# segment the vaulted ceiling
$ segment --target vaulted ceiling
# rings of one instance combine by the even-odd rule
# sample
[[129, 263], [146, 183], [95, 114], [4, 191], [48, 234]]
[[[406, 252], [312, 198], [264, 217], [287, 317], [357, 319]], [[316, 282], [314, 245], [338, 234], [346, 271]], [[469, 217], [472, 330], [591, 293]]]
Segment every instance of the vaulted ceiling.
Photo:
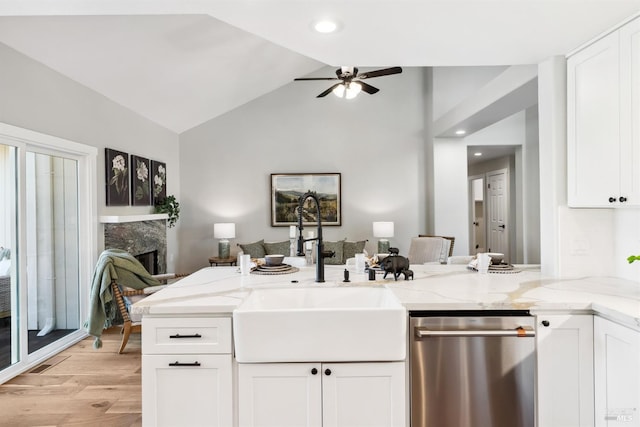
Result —
[[[554, 55], [563, 55], [640, 10], [640, 0], [223, 0], [28, 0], [0, 0], [0, 42], [30, 57], [163, 126], [180, 133], [289, 83], [296, 77], [312, 74], [324, 66], [356, 65], [362, 70], [388, 66], [460, 66], [534, 64]], [[312, 24], [323, 17], [338, 21], [339, 31], [328, 35], [315, 33]]]

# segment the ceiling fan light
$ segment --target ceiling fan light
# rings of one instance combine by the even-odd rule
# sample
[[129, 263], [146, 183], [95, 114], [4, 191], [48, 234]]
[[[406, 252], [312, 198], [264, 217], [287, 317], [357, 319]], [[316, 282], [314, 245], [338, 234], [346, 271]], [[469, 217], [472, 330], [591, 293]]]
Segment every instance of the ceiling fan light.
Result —
[[332, 92], [338, 97], [340, 98], [344, 98], [345, 94], [345, 89], [346, 89], [344, 84], [340, 84], [334, 88]]
[[352, 99], [356, 97], [361, 91], [362, 90], [362, 86], [360, 84], [356, 82], [352, 82], [347, 86], [346, 91], [346, 98], [348, 99]]

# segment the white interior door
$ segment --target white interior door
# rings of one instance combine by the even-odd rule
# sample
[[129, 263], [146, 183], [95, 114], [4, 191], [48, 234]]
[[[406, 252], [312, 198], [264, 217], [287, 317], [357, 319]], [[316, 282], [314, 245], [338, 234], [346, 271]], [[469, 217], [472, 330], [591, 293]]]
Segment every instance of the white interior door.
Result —
[[470, 229], [470, 243], [469, 254], [473, 254], [485, 252], [485, 230], [486, 226], [484, 216], [484, 191], [485, 183], [484, 175], [469, 177], [469, 195]]
[[505, 261], [509, 261], [509, 247], [508, 242], [509, 226], [508, 222], [509, 214], [509, 201], [508, 174], [506, 169], [499, 170], [487, 173], [487, 210], [488, 224], [487, 251], [492, 252], [503, 253]]

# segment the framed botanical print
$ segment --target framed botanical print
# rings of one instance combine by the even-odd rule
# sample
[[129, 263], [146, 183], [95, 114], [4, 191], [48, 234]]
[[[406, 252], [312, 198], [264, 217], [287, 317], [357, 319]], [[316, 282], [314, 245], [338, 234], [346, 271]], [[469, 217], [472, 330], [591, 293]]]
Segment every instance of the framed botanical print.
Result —
[[135, 155], [131, 155], [131, 165], [132, 169], [131, 180], [131, 195], [132, 205], [137, 206], [146, 206], [151, 205], [151, 189], [149, 167], [150, 169], [150, 160], [146, 158], [140, 157]]
[[108, 148], [105, 148], [105, 166], [106, 188], [106, 206], [124, 206], [129, 205], [129, 157], [128, 153]]
[[317, 173], [289, 174], [271, 174], [271, 226], [290, 226], [298, 223], [298, 210], [300, 197], [308, 191], [312, 191], [316, 193], [320, 205], [317, 209], [311, 197], [305, 201], [303, 207], [303, 224], [312, 225], [317, 223], [317, 211], [320, 211], [322, 226], [341, 226], [341, 173]]
[[151, 180], [152, 192], [152, 203], [154, 206], [164, 199], [166, 196], [166, 164], [158, 161], [152, 160], [151, 163], [151, 172], [152, 176]]

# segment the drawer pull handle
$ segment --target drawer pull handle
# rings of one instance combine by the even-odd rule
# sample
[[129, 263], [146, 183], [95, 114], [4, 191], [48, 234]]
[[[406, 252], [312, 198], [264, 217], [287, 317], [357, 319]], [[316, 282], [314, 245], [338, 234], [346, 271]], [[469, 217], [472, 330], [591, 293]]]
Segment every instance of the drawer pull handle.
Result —
[[182, 335], [178, 334], [172, 335], [169, 336], [170, 339], [192, 338], [202, 338], [202, 336], [200, 334], [196, 333], [197, 334], [187, 335]]
[[177, 362], [169, 363], [169, 366], [174, 367], [190, 366], [194, 366], [198, 367], [201, 366], [201, 363], [197, 362], [198, 361], [191, 363], [183, 363], [176, 361]]

